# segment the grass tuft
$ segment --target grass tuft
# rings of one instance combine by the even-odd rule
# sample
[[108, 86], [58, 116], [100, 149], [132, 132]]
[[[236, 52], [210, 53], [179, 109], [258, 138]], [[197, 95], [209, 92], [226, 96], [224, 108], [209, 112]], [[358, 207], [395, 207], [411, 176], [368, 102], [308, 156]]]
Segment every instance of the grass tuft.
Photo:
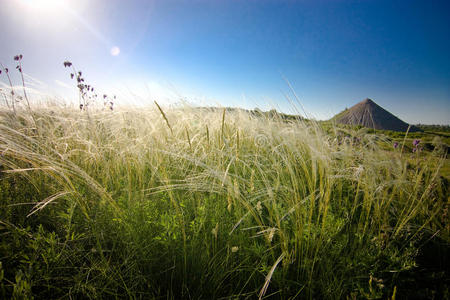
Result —
[[365, 130], [333, 127], [330, 131], [318, 123], [297, 118], [285, 119], [275, 113], [263, 115], [241, 110], [190, 108], [162, 109], [155, 100], [156, 109], [121, 109], [83, 112], [47, 105], [33, 111], [14, 106], [15, 114], [5, 107], [0, 111], [0, 291], [1, 297], [70, 298], [179, 298], [202, 299], [237, 298], [371, 298], [406, 297], [416, 295], [427, 297], [448, 297], [448, 264], [449, 227], [448, 181], [439, 173], [446, 163], [446, 156], [423, 152], [409, 153], [387, 146], [391, 141], [385, 137]]

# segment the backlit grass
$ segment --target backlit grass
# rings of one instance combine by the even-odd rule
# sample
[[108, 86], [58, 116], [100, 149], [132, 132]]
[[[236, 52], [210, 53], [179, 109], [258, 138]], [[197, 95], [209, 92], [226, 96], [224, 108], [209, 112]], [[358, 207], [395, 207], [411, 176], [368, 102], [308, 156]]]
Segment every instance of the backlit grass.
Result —
[[[388, 151], [381, 137], [358, 130], [335, 128], [327, 133], [317, 123], [298, 120], [286, 121], [276, 115], [259, 115], [237, 110], [151, 107], [139, 110], [83, 111], [47, 106], [31, 110], [17, 109], [15, 113], [5, 108], [0, 114], [0, 228], [1, 290], [3, 297], [69, 298], [180, 298], [201, 299], [224, 298], [383, 298], [410, 295], [412, 287], [416, 287], [414, 293], [425, 296], [448, 295], [448, 275], [445, 271], [445, 256], [438, 263], [438, 268], [414, 278], [414, 271], [421, 269], [422, 247], [431, 243], [444, 255], [448, 252], [449, 233], [447, 184], [438, 172], [449, 163], [437, 155]], [[434, 276], [434, 283], [424, 287], [426, 276]]]

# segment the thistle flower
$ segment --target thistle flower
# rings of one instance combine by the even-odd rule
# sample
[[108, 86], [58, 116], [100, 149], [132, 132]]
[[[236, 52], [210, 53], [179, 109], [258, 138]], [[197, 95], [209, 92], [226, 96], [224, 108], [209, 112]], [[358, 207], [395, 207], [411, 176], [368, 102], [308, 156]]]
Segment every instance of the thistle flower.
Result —
[[398, 148], [399, 144], [398, 142], [394, 142], [393, 146], [395, 149]]
[[413, 146], [417, 147], [417, 146], [420, 142], [420, 140], [419, 139], [415, 139], [413, 142]]
[[15, 57], [14, 55], [14, 60], [17, 61], [21, 60], [23, 56], [21, 55], [16, 55]]
[[71, 67], [72, 65], [72, 63], [68, 61], [66, 61], [62, 64], [64, 64], [64, 67]]

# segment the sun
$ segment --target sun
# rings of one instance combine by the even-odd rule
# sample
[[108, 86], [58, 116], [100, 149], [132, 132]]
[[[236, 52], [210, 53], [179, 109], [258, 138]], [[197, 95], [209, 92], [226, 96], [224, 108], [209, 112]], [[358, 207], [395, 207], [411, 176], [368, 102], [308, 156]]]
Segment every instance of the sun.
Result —
[[65, 6], [67, 1], [63, 0], [19, 0], [20, 3], [27, 8], [37, 13], [37, 12], [46, 13], [50, 13], [58, 11], [60, 9]]

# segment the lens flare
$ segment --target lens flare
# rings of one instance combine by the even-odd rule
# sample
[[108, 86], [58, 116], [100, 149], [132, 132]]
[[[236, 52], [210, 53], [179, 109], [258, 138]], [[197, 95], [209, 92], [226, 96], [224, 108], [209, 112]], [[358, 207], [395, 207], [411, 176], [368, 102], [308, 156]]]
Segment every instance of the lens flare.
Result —
[[111, 48], [110, 53], [112, 56], [118, 56], [120, 53], [120, 48], [116, 46], [115, 46]]

